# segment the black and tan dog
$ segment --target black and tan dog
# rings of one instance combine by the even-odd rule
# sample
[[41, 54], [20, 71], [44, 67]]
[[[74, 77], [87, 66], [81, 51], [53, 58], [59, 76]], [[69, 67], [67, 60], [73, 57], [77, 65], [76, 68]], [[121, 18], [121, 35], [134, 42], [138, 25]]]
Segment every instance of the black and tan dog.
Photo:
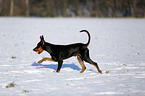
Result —
[[32, 49], [39, 54], [43, 52], [43, 50], [47, 51], [51, 56], [51, 58], [44, 58], [37, 63], [42, 63], [42, 62], [47, 60], [49, 61], [53, 61], [58, 62], [58, 65], [57, 72], [60, 72], [61, 67], [63, 63], [63, 60], [69, 58], [73, 56], [77, 56], [77, 58], [82, 68], [82, 69], [80, 73], [82, 73], [86, 68], [83, 61], [85, 61], [95, 66], [97, 69], [99, 73], [103, 73], [102, 72], [99, 68], [96, 62], [92, 61], [89, 56], [89, 49], [87, 48], [90, 42], [90, 35], [88, 31], [86, 30], [82, 30], [79, 32], [86, 32], [88, 34], [89, 38], [87, 43], [85, 44], [81, 43], [77, 43], [68, 45], [56, 45], [49, 43], [45, 42], [43, 35], [41, 36], [40, 37], [40, 41], [37, 45], [36, 48]]

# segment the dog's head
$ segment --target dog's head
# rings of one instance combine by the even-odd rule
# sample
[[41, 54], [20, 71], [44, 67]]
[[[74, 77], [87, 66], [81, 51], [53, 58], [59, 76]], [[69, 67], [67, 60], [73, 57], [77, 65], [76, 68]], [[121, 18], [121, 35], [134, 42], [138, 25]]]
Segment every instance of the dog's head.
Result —
[[33, 50], [34, 51], [39, 54], [42, 53], [44, 49], [43, 48], [43, 47], [45, 43], [43, 35], [41, 36], [40, 37], [40, 41], [37, 45]]

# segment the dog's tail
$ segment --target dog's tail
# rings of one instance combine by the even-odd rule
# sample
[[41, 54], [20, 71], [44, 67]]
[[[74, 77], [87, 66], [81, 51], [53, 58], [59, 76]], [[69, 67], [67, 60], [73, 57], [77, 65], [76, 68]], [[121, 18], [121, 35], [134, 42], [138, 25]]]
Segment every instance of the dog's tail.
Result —
[[82, 30], [79, 32], [86, 32], [87, 33], [89, 38], [88, 37], [88, 42], [85, 44], [88, 46], [90, 42], [91, 37], [89, 32], [86, 30]]

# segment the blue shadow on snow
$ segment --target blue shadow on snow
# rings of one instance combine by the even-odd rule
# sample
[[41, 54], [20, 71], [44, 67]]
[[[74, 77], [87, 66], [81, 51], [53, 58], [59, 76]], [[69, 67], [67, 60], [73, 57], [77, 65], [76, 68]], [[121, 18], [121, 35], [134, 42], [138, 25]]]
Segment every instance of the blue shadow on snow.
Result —
[[[51, 64], [47, 65], [41, 64], [35, 62], [31, 65], [34, 66], [38, 66], [38, 68], [50, 68], [56, 70], [58, 65], [59, 64]], [[70, 68], [74, 70], [80, 71], [81, 69], [73, 63], [71, 64], [64, 64], [63, 63], [62, 68]]]

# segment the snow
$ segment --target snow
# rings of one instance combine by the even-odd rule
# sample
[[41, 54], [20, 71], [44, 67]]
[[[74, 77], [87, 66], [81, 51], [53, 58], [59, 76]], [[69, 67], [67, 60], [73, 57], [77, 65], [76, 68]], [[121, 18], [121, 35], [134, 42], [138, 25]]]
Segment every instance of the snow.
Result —
[[[11, 17], [0, 17], [0, 96], [52, 96], [56, 95], [63, 96], [114, 96], [144, 96], [145, 92], [145, 58], [145, 19], [127, 18], [113, 18], [115, 19], [107, 18], [33, 18]], [[89, 46], [91, 58], [98, 63], [100, 68], [103, 72], [103, 74], [99, 74], [94, 66], [87, 63], [85, 63], [87, 69], [82, 73], [78, 73], [81, 71], [81, 67], [78, 62], [76, 57], [73, 57], [64, 61], [63, 66], [61, 69], [60, 73], [56, 73], [55, 71], [57, 67], [57, 62], [52, 62], [46, 61], [40, 64], [36, 63], [36, 62], [45, 57], [51, 57], [48, 53], [44, 52], [39, 55], [32, 50], [36, 45], [39, 41], [41, 35], [44, 35], [45, 41], [56, 44], [67, 44], [79, 42], [86, 43], [88, 38], [87, 34], [78, 32], [83, 29], [87, 29], [91, 35], [91, 42]], [[12, 85], [13, 83], [13, 87], [6, 88], [6, 86]]]

